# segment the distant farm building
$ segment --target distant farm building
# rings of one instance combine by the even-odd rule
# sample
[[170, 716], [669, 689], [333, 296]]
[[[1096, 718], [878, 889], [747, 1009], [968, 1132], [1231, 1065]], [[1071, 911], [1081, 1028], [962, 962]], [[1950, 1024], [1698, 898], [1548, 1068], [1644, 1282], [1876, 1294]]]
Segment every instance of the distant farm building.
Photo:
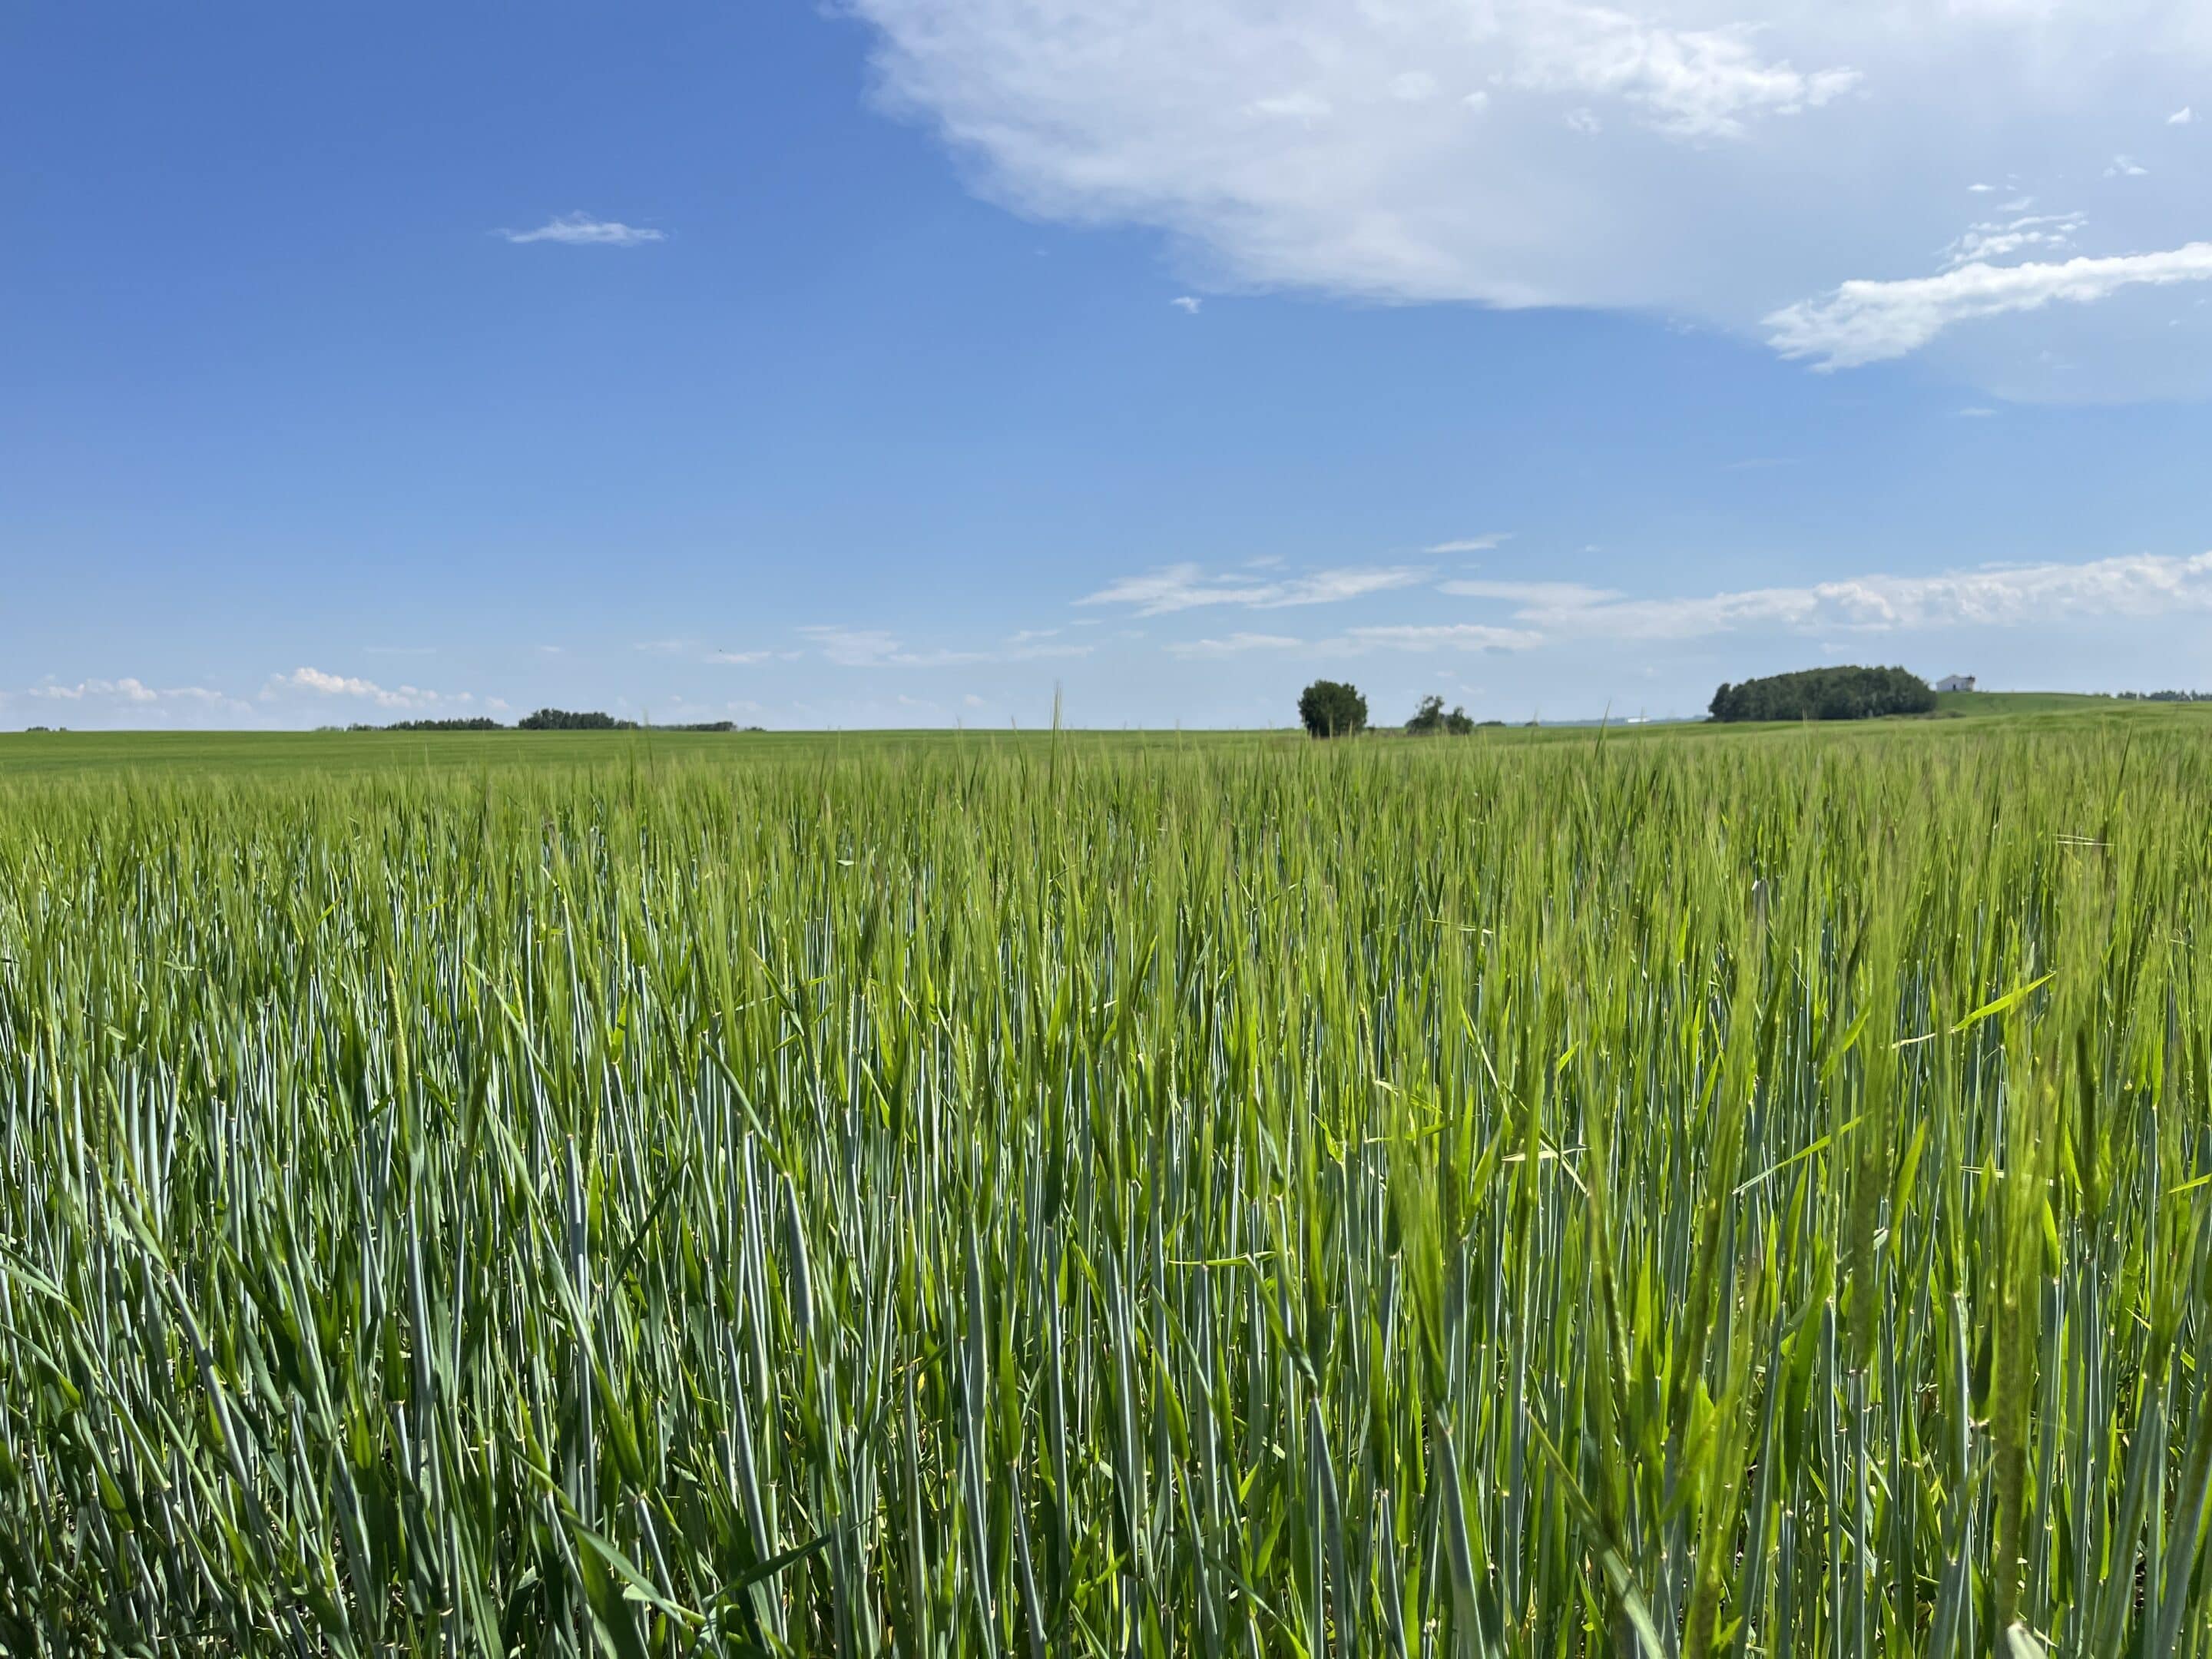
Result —
[[1976, 688], [1976, 678], [1971, 675], [1950, 675], [1936, 681], [1935, 689], [1938, 693], [1960, 692], [1973, 692]]

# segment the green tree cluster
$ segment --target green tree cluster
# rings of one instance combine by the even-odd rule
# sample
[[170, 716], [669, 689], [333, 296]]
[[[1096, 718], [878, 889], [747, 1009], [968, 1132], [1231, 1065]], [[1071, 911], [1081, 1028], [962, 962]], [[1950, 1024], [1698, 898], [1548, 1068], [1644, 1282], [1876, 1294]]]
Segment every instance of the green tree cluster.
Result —
[[1716, 722], [1849, 720], [1931, 712], [1936, 706], [1936, 694], [1923, 679], [1900, 667], [1834, 666], [1776, 675], [1719, 687], [1710, 704], [1710, 715]]
[[600, 711], [575, 712], [550, 708], [541, 708], [518, 721], [518, 729], [574, 731], [585, 730], [637, 730], [638, 722], [627, 720], [619, 720]]
[[1351, 684], [1318, 679], [1309, 685], [1299, 696], [1298, 709], [1301, 720], [1310, 737], [1323, 738], [1354, 735], [1366, 729], [1369, 709], [1364, 697]]
[[1405, 732], [1411, 736], [1443, 735], [1468, 735], [1474, 731], [1477, 723], [1459, 706], [1446, 713], [1441, 696], [1431, 694], [1421, 699], [1415, 714], [1405, 725]]
[[349, 729], [356, 731], [433, 732], [439, 731], [489, 731], [502, 729], [498, 722], [488, 716], [463, 718], [410, 720], [382, 726], [356, 722]]

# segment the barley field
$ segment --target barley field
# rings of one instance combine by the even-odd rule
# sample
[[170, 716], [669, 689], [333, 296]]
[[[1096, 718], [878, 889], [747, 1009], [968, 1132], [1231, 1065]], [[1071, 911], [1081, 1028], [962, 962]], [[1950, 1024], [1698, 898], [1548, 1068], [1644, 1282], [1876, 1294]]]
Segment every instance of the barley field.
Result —
[[9, 1654], [1097, 1656], [2159, 1656], [2212, 1652], [2212, 749], [2186, 720], [2049, 721], [1640, 740], [799, 744], [733, 762], [635, 744], [538, 765], [0, 773], [0, 1650]]

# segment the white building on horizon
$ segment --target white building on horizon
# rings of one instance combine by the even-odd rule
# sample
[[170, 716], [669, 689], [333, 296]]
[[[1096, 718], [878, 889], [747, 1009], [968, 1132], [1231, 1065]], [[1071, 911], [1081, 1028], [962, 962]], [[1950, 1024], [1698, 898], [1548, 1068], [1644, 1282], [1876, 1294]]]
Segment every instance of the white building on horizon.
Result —
[[1942, 678], [1936, 682], [1934, 689], [1939, 693], [1959, 692], [1973, 692], [1976, 688], [1976, 677], [1970, 675], [1954, 675]]

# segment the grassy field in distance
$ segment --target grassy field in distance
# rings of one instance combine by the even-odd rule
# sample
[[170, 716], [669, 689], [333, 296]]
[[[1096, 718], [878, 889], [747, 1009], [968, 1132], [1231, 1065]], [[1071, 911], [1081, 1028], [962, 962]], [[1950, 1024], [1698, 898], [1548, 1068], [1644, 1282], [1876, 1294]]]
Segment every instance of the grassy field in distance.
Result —
[[[1094, 1655], [1714, 1659], [1722, 1655], [2206, 1654], [2212, 1646], [2212, 1200], [2211, 750], [2189, 708], [1799, 728], [1642, 727], [1322, 744], [1279, 734], [983, 734], [6, 738], [0, 765], [0, 1650], [11, 1654]], [[106, 758], [43, 775], [7, 766], [21, 744]]]
[[[985, 727], [858, 732], [0, 732], [0, 781], [123, 773], [280, 776], [301, 771], [340, 775], [666, 764], [750, 763], [881, 754], [921, 755], [946, 750], [971, 754], [1050, 745], [1049, 731]], [[2212, 705], [2156, 704], [2065, 693], [1939, 693], [1936, 720], [2013, 720], [2087, 715], [2153, 723], [2197, 720], [2212, 714]], [[1701, 720], [1610, 721], [1483, 726], [1468, 741], [1494, 744], [1686, 738], [1733, 732], [1802, 731], [1798, 723], [1722, 726]], [[1158, 750], [1298, 744], [1305, 740], [1294, 727], [1267, 730], [1112, 731], [1070, 728], [1061, 738], [1076, 748]], [[1827, 723], [1821, 734], [1860, 736], [1912, 723], [1911, 720]], [[1401, 736], [1387, 726], [1371, 734], [1379, 738]]]

